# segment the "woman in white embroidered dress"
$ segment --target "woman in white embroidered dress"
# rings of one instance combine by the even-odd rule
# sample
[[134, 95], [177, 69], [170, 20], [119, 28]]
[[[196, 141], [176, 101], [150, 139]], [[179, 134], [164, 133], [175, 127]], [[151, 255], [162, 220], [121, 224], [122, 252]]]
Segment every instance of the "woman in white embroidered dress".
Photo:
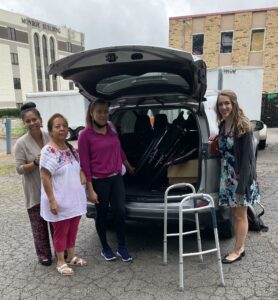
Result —
[[[87, 264], [85, 260], [76, 256], [74, 251], [77, 232], [79, 223], [82, 215], [86, 213], [86, 197], [84, 184], [86, 183], [86, 179], [80, 167], [78, 154], [71, 145], [66, 142], [66, 138], [68, 131], [68, 124], [66, 119], [60, 114], [55, 114], [48, 120], [48, 130], [51, 137], [50, 142], [41, 150], [40, 166], [42, 182], [41, 203], [41, 216], [47, 221], [53, 223], [54, 233], [53, 240], [54, 246], [57, 256], [57, 271], [63, 275], [73, 275], [74, 271], [68, 265], [76, 265], [83, 266]], [[68, 254], [67, 262], [64, 258], [64, 251], [67, 250]]]

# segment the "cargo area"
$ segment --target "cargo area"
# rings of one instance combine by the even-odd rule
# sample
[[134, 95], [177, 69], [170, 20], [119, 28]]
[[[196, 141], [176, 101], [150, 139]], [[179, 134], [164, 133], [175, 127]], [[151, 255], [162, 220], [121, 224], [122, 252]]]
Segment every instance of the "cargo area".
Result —
[[189, 110], [181, 108], [165, 108], [161, 109], [155, 108], [149, 109], [144, 109], [122, 110], [113, 118], [113, 122], [116, 126], [123, 149], [131, 165], [135, 167], [135, 175], [126, 174], [124, 178], [127, 196], [128, 201], [135, 201], [140, 198], [140, 201], [153, 201], [151, 202], [161, 201], [161, 197], [169, 185], [181, 182], [187, 182], [191, 183], [197, 187], [199, 180], [199, 133], [196, 119], [193, 113]]

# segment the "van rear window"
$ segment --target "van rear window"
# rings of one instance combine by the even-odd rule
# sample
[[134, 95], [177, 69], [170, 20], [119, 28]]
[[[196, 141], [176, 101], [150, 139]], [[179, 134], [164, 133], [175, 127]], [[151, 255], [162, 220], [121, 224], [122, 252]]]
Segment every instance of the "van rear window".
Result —
[[175, 87], [184, 90], [185, 93], [191, 90], [189, 83], [182, 77], [176, 74], [168, 73], [154, 72], [151, 72], [138, 75], [120, 75], [108, 77], [98, 82], [96, 86], [96, 90], [100, 93], [106, 95], [110, 95], [118, 92], [124, 90], [138, 89], [138, 87], [145, 87], [150, 89], [158, 87], [163, 88], [163, 92], [171, 91]]

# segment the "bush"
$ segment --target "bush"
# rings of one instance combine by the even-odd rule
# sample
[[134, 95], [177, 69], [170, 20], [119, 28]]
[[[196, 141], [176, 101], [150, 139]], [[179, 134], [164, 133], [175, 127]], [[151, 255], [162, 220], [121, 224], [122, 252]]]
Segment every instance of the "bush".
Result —
[[16, 108], [2, 108], [4, 109], [0, 109], [0, 118], [5, 117], [20, 117], [20, 110]]

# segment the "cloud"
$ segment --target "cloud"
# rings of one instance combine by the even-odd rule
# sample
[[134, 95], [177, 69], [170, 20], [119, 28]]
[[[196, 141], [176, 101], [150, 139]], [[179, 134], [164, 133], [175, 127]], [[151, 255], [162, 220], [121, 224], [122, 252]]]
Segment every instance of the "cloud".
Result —
[[168, 21], [166, 0], [151, 0], [147, 1], [137, 0], [123, 0], [119, 1], [109, 0], [67, 1], [66, 5], [61, 1], [50, 0], [37, 2], [33, 0], [23, 2], [14, 0], [1, 0], [1, 7], [38, 19], [57, 25], [66, 25], [74, 29], [85, 33], [85, 42], [86, 48], [93, 48], [111, 45], [130, 44], [141, 44], [162, 45], [166, 46], [168, 43]]
[[258, 7], [268, 7], [277, 5], [277, 0], [257, 0], [249, 1], [235, 0], [231, 1], [207, 0], [134, 0], [69, 0], [65, 1], [49, 0], [28, 0], [24, 1], [20, 0], [1, 0], [0, 7], [9, 10], [26, 15], [31, 18], [34, 18], [60, 26], [65, 25], [75, 30], [80, 31], [85, 33], [85, 43], [86, 49], [96, 48], [110, 45], [133, 44], [145, 44], [163, 46], [168, 46], [168, 18], [171, 16], [179, 16], [202, 13], [255, 8]]
[[[131, 44], [160, 44], [167, 42], [167, 36], [161, 28], [167, 27], [167, 16], [164, 7], [158, 4], [162, 1], [155, 0], [149, 1], [148, 5], [143, 1], [138, 0], [118, 1], [116, 5], [109, 0], [105, 0], [100, 2], [97, 1], [92, 5], [86, 8], [91, 10], [91, 17], [84, 20], [82, 25], [85, 31], [86, 28], [86, 40], [91, 47], [97, 47], [110, 45]], [[85, 13], [85, 11], [81, 9], [80, 14]], [[75, 24], [75, 29], [77, 24]]]

